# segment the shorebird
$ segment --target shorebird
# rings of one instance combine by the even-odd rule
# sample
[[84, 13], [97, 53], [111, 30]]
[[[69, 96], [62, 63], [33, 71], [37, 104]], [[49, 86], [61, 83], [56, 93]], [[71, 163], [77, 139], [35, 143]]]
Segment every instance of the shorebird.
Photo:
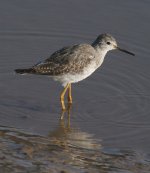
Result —
[[64, 87], [64, 88], [60, 95], [60, 99], [62, 108], [62, 111], [66, 109], [64, 101], [64, 97], [68, 89], [68, 103], [72, 104], [71, 84], [74, 83], [81, 81], [91, 75], [97, 68], [101, 66], [104, 60], [105, 56], [108, 51], [116, 49], [134, 56], [134, 54], [126, 50], [119, 48], [116, 41], [114, 37], [113, 37], [109, 34], [100, 34], [92, 44], [79, 44], [67, 47], [65, 47], [53, 53], [50, 57], [43, 61], [35, 65], [30, 68], [24, 69], [15, 69], [16, 73], [25, 74], [29, 74], [46, 75], [51, 77], [55, 80], [60, 82]]

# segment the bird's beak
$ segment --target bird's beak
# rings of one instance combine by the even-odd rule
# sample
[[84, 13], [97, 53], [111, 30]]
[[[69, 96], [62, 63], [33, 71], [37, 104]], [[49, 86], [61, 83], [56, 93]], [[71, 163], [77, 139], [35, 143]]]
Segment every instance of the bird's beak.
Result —
[[120, 51], [124, 52], [133, 56], [135, 56], [135, 54], [124, 49], [118, 48], [120, 47], [116, 46], [114, 47]]

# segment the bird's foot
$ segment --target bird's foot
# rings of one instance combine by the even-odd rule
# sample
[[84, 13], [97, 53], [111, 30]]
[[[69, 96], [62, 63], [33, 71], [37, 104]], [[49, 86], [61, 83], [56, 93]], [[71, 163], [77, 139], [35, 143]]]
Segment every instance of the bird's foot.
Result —
[[64, 101], [61, 100], [62, 111], [66, 111], [66, 109]]
[[74, 102], [72, 100], [68, 100], [68, 104], [72, 105], [71, 104]]
[[69, 100], [67, 104], [67, 109], [63, 100], [61, 103], [62, 109], [63, 113], [64, 112], [71, 108], [72, 106], [72, 99], [71, 101]]
[[62, 107], [62, 110], [60, 120], [63, 120], [64, 118], [65, 113], [68, 112], [68, 115], [70, 115], [70, 112], [72, 107], [72, 103], [68, 103], [67, 105], [67, 109], [66, 107]]
[[72, 104], [73, 103], [72, 98], [71, 96], [68, 96], [68, 104]]
[[67, 109], [68, 112], [70, 110], [72, 106], [72, 102], [68, 102]]

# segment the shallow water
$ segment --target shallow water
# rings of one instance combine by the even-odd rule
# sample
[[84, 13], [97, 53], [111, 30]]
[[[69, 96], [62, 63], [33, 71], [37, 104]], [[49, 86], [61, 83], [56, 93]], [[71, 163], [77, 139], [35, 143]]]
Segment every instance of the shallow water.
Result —
[[[150, 51], [149, 46], [149, 28], [150, 12], [149, 10], [150, 2], [146, 0], [119, 1], [97, 0], [92, 1], [86, 0], [70, 2], [69, 0], [61, 1], [50, 1], [46, 0], [42, 3], [38, 0], [20, 2], [16, 0], [12, 2], [6, 0], [5, 2], [0, 2], [0, 92], [0, 149], [1, 155], [0, 168], [1, 172], [58, 172], [62, 171], [73, 172], [119, 172], [123, 173], [127, 172], [131, 173], [140, 172], [144, 173], [150, 171], [150, 106], [150, 97], [149, 93], [150, 85], [149, 79], [150, 73], [149, 66], [150, 62], [149, 55]], [[104, 32], [109, 32], [117, 39], [120, 47], [127, 49], [135, 53], [135, 57], [116, 51], [110, 52], [105, 59], [103, 66], [90, 77], [80, 83], [73, 85], [73, 105], [70, 117], [70, 124], [64, 125], [64, 122], [58, 122], [61, 115], [59, 100], [59, 94], [62, 88], [59, 84], [54, 82], [47, 77], [26, 75], [22, 76], [14, 74], [13, 70], [17, 68], [27, 67], [36, 63], [46, 58], [57, 49], [67, 45], [85, 42], [91, 43], [99, 34]], [[67, 112], [64, 120], [67, 124]]]
[[83, 131], [80, 128], [72, 126], [70, 120], [71, 112], [63, 113], [64, 119], [60, 120], [57, 126], [53, 130], [49, 132], [47, 136], [43, 136], [24, 132], [24, 130], [3, 126], [0, 127], [1, 147], [0, 155], [1, 157], [0, 166], [1, 172], [37, 172], [90, 172], [133, 172], [140, 172], [141, 170], [144, 172], [148, 172], [150, 169], [149, 161], [146, 155], [142, 153], [138, 153], [134, 151], [129, 149], [110, 148], [102, 146], [102, 141], [99, 139], [95, 139], [93, 135]]

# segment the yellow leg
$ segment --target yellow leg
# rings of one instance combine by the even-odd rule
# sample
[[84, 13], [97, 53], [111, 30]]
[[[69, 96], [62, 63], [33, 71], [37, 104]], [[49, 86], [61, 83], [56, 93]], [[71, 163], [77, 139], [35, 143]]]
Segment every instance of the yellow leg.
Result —
[[71, 83], [69, 84], [68, 93], [68, 103], [72, 104], [72, 96], [71, 87]]
[[63, 110], [67, 109], [65, 108], [64, 97], [67, 90], [70, 84], [68, 83], [65, 87], [61, 94], [60, 99], [62, 107], [62, 111]]

